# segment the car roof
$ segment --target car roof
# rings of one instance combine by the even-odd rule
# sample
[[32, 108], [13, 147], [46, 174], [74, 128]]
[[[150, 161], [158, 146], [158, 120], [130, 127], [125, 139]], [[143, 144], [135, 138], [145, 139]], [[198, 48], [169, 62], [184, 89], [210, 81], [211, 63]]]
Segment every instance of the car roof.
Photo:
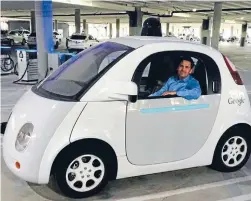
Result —
[[163, 43], [176, 43], [190, 45], [195, 46], [199, 46], [205, 48], [206, 48], [209, 50], [214, 50], [212, 47], [202, 44], [191, 41], [182, 40], [178, 38], [174, 37], [164, 37], [146, 36], [126, 36], [128, 37], [123, 37], [115, 38], [108, 40], [108, 41], [122, 44], [136, 49], [142, 46], [150, 44]]

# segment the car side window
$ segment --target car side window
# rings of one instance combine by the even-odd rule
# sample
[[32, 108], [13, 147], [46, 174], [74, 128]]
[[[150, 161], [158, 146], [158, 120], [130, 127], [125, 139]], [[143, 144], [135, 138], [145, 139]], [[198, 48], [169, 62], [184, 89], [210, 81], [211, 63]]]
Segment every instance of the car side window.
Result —
[[[137, 68], [135, 72], [132, 80], [138, 85], [139, 91], [138, 95], [138, 99], [146, 99], [167, 98], [176, 97], [179, 95], [170, 95], [164, 96], [160, 94], [156, 93], [157, 92], [162, 92], [163, 88], [161, 91], [160, 90], [167, 82], [169, 80], [168, 84], [166, 85], [172, 89], [170, 91], [177, 89], [177, 91], [187, 89], [191, 90], [189, 86], [184, 84], [180, 84], [178, 80], [178, 72], [177, 70], [182, 59], [183, 58], [192, 58], [194, 65], [191, 76], [198, 81], [199, 85], [194, 86], [198, 91], [199, 96], [202, 95], [207, 95], [216, 93], [220, 93], [220, 76], [218, 67], [212, 59], [206, 55], [194, 52], [182, 51], [170, 51], [168, 52], [162, 52], [156, 53], [150, 56], [143, 60]], [[216, 82], [218, 88], [214, 92], [212, 89]], [[177, 87], [174, 85], [177, 84]]]

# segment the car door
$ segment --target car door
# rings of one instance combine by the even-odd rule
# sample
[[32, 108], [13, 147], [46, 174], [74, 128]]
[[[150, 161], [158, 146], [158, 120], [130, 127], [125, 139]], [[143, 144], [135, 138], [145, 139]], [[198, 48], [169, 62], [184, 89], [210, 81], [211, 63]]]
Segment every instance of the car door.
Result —
[[[220, 102], [220, 87], [215, 88], [212, 92], [212, 87], [213, 83], [220, 83], [220, 77], [218, 68], [215, 62], [208, 56], [193, 52], [184, 51], [168, 52], [154, 54], [144, 59], [138, 67], [133, 76], [133, 81], [139, 86], [139, 93], [136, 102], [129, 102], [127, 107], [126, 128], [126, 150], [128, 159], [132, 164], [139, 165], [145, 165], [165, 163], [182, 160], [190, 157], [200, 150], [210, 134], [216, 118]], [[176, 73], [176, 69], [179, 64], [179, 55], [190, 55], [197, 64], [194, 70], [193, 76], [199, 81], [202, 90], [202, 94], [197, 100], [187, 100], [181, 97], [149, 97], [149, 95], [155, 91], [160, 89], [167, 79]], [[207, 68], [209, 65], [210, 69]]]

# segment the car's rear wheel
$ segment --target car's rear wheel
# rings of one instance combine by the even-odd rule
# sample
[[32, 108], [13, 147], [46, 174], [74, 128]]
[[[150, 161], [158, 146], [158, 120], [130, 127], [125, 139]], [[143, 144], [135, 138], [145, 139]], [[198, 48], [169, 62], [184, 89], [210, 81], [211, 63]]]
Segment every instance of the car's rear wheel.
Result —
[[108, 165], [107, 161], [109, 160], [107, 155], [103, 152], [95, 151], [91, 148], [86, 147], [83, 149], [76, 149], [70, 150], [70, 154], [68, 154], [62, 159], [58, 161], [59, 165], [54, 174], [57, 184], [62, 193], [67, 196], [71, 198], [84, 198], [89, 197], [96, 194], [102, 190], [106, 185], [108, 181]]
[[215, 152], [212, 165], [210, 166], [214, 169], [223, 172], [232, 172], [236, 171], [240, 169], [245, 165], [248, 160], [250, 156], [251, 150], [251, 143], [250, 134], [246, 133], [238, 133], [231, 131], [222, 137], [218, 143]]

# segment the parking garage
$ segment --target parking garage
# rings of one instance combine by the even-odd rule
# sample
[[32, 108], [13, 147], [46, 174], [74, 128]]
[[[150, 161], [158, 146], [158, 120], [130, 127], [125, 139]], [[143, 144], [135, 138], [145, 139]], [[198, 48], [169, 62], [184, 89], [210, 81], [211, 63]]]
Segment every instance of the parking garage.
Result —
[[[94, 1], [52, 0], [45, 1], [1, 1], [1, 128], [1, 153], [11, 150], [12, 154], [1, 155], [2, 200], [70, 200], [74, 197], [80, 200], [114, 200], [133, 201], [146, 200], [157, 201], [162, 200], [251, 201], [251, 161], [248, 154], [251, 148], [249, 139], [251, 124], [249, 109], [251, 97], [251, 1], [216, 1]], [[176, 56], [178, 61], [181, 57], [185, 61], [194, 63], [194, 70], [189, 73], [200, 82], [201, 90], [201, 98], [194, 100], [178, 97], [169, 91], [170, 98], [158, 100], [147, 98], [154, 94], [151, 87], [139, 94], [134, 94], [137, 71], [126, 78], [133, 66], [145, 67], [149, 73], [161, 74], [154, 92], [164, 87], [165, 73], [170, 74], [176, 72]], [[230, 165], [228, 171], [217, 171], [205, 158], [210, 156], [210, 147], [216, 146], [211, 138], [221, 133], [223, 137], [235, 131], [232, 139], [236, 138], [236, 147], [232, 143], [231, 138], [223, 148], [222, 158], [224, 162], [225, 147], [239, 148], [239, 153], [246, 154], [242, 168], [233, 171]], [[93, 177], [94, 189], [104, 185], [103, 189], [94, 194], [90, 186], [80, 195], [74, 195], [78, 185], [77, 176], [84, 184], [84, 177], [89, 178], [93, 169], [95, 173]], [[47, 168], [46, 161], [53, 160], [49, 182], [41, 182]], [[102, 184], [94, 185], [107, 172], [114, 177], [107, 185]], [[218, 116], [225, 112], [226, 117], [218, 117], [209, 129], [210, 120], [216, 111], [211, 110], [219, 104]], [[63, 171], [68, 168], [68, 182], [58, 179]], [[221, 75], [212, 72], [214, 63], [219, 66]], [[64, 167], [66, 162], [70, 157], [73, 161], [71, 167]], [[162, 65], [172, 67], [172, 72], [159, 68]], [[80, 160], [76, 159], [80, 150], [86, 155]], [[156, 56], [144, 59], [144, 55], [152, 52]], [[29, 152], [36, 140], [40, 141], [35, 149]], [[67, 84], [63, 81], [72, 78], [76, 79]], [[216, 157], [218, 145], [211, 155]], [[205, 70], [205, 74], [198, 70], [202, 65]], [[75, 94], [76, 89], [89, 85]], [[112, 163], [119, 157], [116, 168]], [[100, 65], [97, 74], [93, 69]], [[30, 177], [37, 171], [36, 179]], [[153, 123], [160, 121], [167, 118], [164, 123]], [[101, 138], [110, 148], [100, 142]], [[201, 134], [211, 129], [210, 134]], [[219, 64], [226, 65], [224, 71]], [[92, 163], [92, 168], [88, 161], [90, 156]], [[150, 80], [143, 87], [151, 85]], [[162, 137], [161, 132], [166, 132], [166, 136]], [[212, 56], [212, 61], [204, 55]], [[222, 62], [216, 55], [221, 55]], [[123, 65], [128, 67], [121, 71]], [[21, 125], [24, 120], [29, 123]], [[141, 81], [147, 78], [142, 75]], [[73, 174], [73, 182], [69, 179]], [[88, 197], [88, 189], [92, 192]], [[31, 141], [24, 145], [25, 140]], [[55, 80], [61, 80], [54, 85]], [[239, 139], [245, 139], [238, 144]], [[232, 154], [238, 155], [238, 150]], [[85, 174], [85, 168], [90, 172]], [[39, 167], [36, 171], [36, 162]], [[19, 140], [17, 135], [22, 135]], [[99, 165], [94, 165], [95, 160]], [[139, 51], [145, 47], [145, 51]], [[117, 121], [124, 117], [123, 121]], [[16, 135], [12, 137], [14, 130]], [[53, 131], [53, 135], [47, 134]], [[231, 162], [231, 158], [225, 160]], [[185, 73], [184, 69], [179, 72]]]

